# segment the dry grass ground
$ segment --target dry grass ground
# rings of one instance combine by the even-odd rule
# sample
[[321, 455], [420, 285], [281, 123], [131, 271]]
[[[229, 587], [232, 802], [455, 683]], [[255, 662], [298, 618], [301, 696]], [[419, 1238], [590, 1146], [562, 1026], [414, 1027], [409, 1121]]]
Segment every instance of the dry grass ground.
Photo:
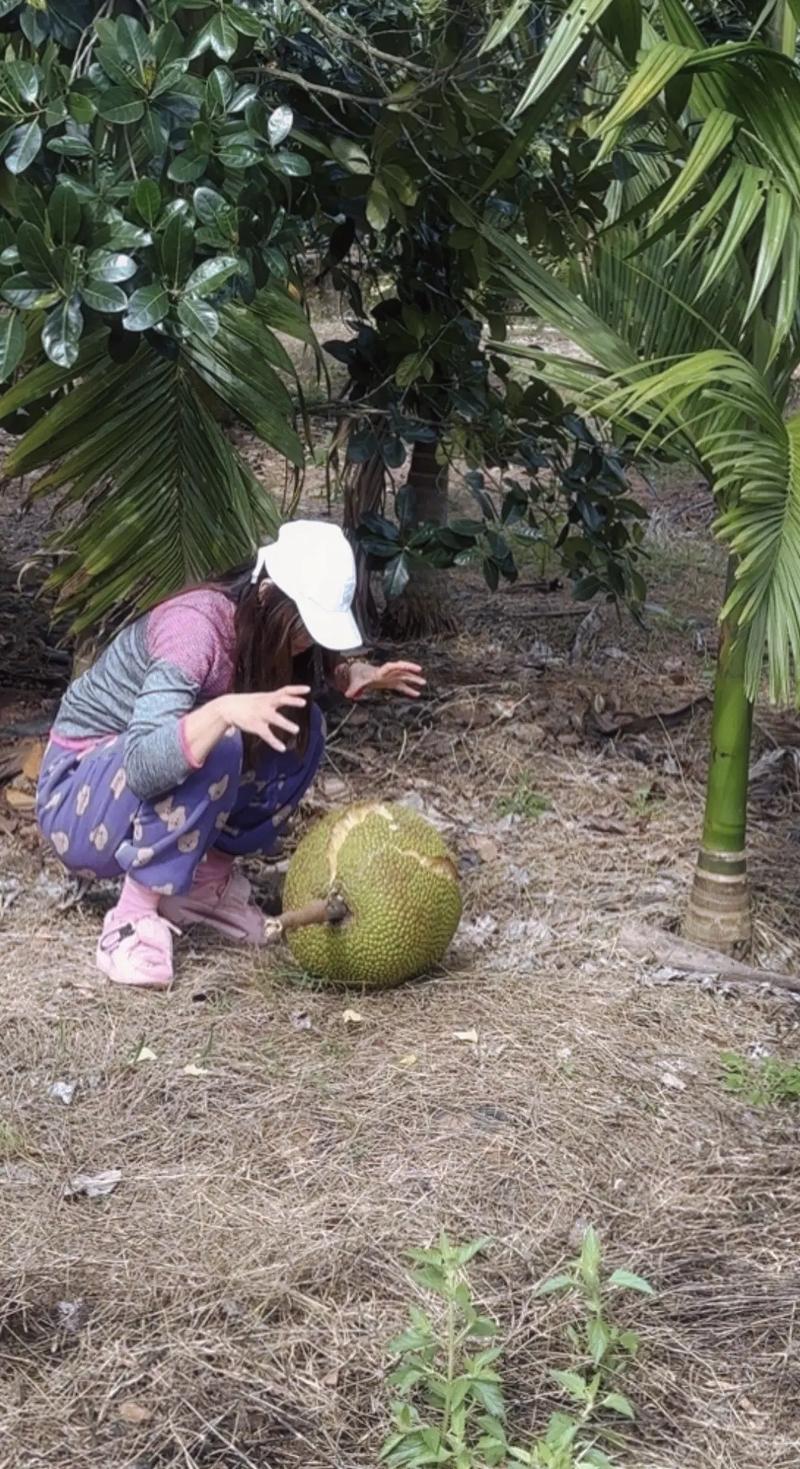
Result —
[[[640, 1411], [625, 1463], [644, 1469], [797, 1469], [800, 1411], [797, 1119], [792, 1107], [757, 1109], [721, 1089], [718, 1060], [725, 1049], [797, 1055], [797, 1005], [753, 989], [731, 993], [671, 979], [630, 959], [618, 941], [625, 920], [661, 928], [678, 916], [690, 876], [700, 806], [707, 714], [613, 742], [595, 730], [616, 708], [644, 713], [674, 709], [708, 688], [719, 566], [702, 530], [666, 506], [655, 535], [652, 629], [647, 635], [607, 617], [578, 669], [562, 661], [578, 624], [566, 597], [514, 589], [492, 600], [463, 585], [463, 636], [428, 653], [430, 694], [419, 708], [380, 704], [356, 711], [334, 738], [317, 805], [369, 794], [417, 799], [443, 821], [463, 864], [466, 921], [443, 973], [390, 994], [344, 998], [303, 985], [283, 959], [262, 963], [210, 939], [180, 941], [178, 982], [170, 996], [116, 993], [94, 979], [91, 954], [108, 891], [94, 889], [73, 905], [56, 867], [14, 841], [2, 850], [6, 907], [0, 943], [0, 1469], [374, 1469], [387, 1417], [386, 1344], [408, 1311], [403, 1252], [445, 1228], [459, 1240], [488, 1234], [495, 1243], [474, 1269], [478, 1297], [501, 1321], [514, 1438], [524, 1443], [557, 1403], [548, 1369], [566, 1365], [563, 1304], [534, 1299], [533, 1285], [569, 1257], [587, 1220], [598, 1226], [609, 1262], [647, 1274], [658, 1294], [622, 1306], [643, 1333], [642, 1361], [628, 1388]], [[757, 959], [800, 969], [795, 794], [778, 788], [754, 812]], [[116, 1168], [120, 1183], [105, 1199], [64, 1198], [68, 1179]], [[69, 1106], [51, 1092], [54, 1082], [76, 1087]], [[766, 720], [761, 743], [791, 737]]]

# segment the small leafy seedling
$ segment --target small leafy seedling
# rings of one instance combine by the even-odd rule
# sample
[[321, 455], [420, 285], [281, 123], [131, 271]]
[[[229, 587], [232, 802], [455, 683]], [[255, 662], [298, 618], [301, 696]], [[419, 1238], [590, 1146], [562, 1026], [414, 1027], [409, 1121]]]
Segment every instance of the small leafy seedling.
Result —
[[595, 1230], [589, 1226], [584, 1235], [581, 1253], [565, 1272], [549, 1278], [538, 1289], [539, 1296], [563, 1292], [573, 1293], [581, 1307], [581, 1319], [567, 1328], [567, 1336], [574, 1353], [575, 1365], [568, 1370], [552, 1371], [553, 1378], [572, 1401], [571, 1411], [552, 1414], [545, 1436], [527, 1456], [514, 1452], [519, 1462], [541, 1469], [571, 1469], [586, 1465], [586, 1469], [612, 1469], [613, 1463], [605, 1449], [621, 1443], [613, 1419], [635, 1419], [635, 1411], [629, 1399], [620, 1389], [620, 1381], [638, 1353], [640, 1337], [633, 1331], [619, 1327], [609, 1315], [610, 1299], [617, 1291], [628, 1290], [651, 1296], [653, 1287], [642, 1277], [622, 1268], [604, 1276], [600, 1243]]
[[512, 1469], [520, 1464], [535, 1469], [614, 1469], [607, 1450], [623, 1442], [613, 1424], [634, 1418], [633, 1405], [620, 1390], [620, 1379], [637, 1354], [638, 1336], [616, 1325], [609, 1315], [609, 1298], [620, 1289], [651, 1295], [649, 1282], [623, 1269], [603, 1277], [599, 1239], [592, 1228], [585, 1233], [581, 1254], [566, 1271], [543, 1282], [538, 1295], [571, 1292], [581, 1304], [581, 1317], [566, 1331], [573, 1355], [572, 1367], [550, 1374], [570, 1402], [570, 1410], [552, 1414], [544, 1436], [528, 1450], [514, 1445], [508, 1436], [506, 1407], [499, 1370], [498, 1325], [475, 1307], [466, 1267], [488, 1242], [480, 1240], [458, 1247], [443, 1235], [435, 1248], [411, 1252], [414, 1282], [444, 1303], [438, 1320], [415, 1305], [410, 1309], [410, 1324], [390, 1348], [399, 1361], [389, 1380], [396, 1394], [392, 1410], [393, 1429], [380, 1455], [390, 1469], [419, 1469], [436, 1464], [444, 1469]]
[[631, 810], [636, 817], [643, 819], [649, 818], [657, 814], [664, 804], [664, 794], [658, 783], [651, 783], [637, 789], [630, 801]]
[[454, 1245], [443, 1234], [436, 1248], [409, 1251], [414, 1267], [411, 1280], [444, 1301], [444, 1322], [438, 1325], [420, 1308], [411, 1306], [409, 1326], [389, 1348], [401, 1361], [388, 1380], [398, 1395], [392, 1410], [393, 1430], [380, 1455], [390, 1469], [422, 1469], [422, 1465], [437, 1465], [452, 1469], [478, 1469], [479, 1464], [499, 1465], [505, 1453], [504, 1419], [505, 1407], [500, 1378], [493, 1365], [501, 1353], [492, 1343], [498, 1331], [496, 1323], [476, 1310], [465, 1271], [467, 1264], [488, 1242], [482, 1239], [462, 1246]]
[[496, 809], [499, 816], [516, 815], [524, 820], [533, 821], [537, 820], [552, 807], [549, 798], [534, 788], [526, 777], [519, 781], [510, 793], [499, 798], [496, 803]]
[[721, 1055], [721, 1078], [724, 1089], [737, 1095], [752, 1106], [766, 1106], [775, 1104], [797, 1102], [800, 1098], [800, 1063], [773, 1058], [756, 1061], [736, 1052], [726, 1051]]

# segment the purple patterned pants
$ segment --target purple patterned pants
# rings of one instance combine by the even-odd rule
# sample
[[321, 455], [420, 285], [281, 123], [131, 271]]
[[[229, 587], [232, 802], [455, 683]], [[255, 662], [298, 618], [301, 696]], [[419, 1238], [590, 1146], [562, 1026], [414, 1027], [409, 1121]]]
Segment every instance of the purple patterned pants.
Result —
[[200, 769], [191, 773], [175, 790], [153, 800], [141, 800], [127, 786], [123, 760], [124, 736], [113, 737], [80, 754], [50, 744], [41, 768], [37, 793], [37, 817], [41, 831], [67, 868], [82, 875], [111, 878], [130, 873], [143, 885], [163, 894], [181, 894], [189, 890], [198, 863], [210, 848], [233, 855], [274, 853], [284, 826], [314, 778], [324, 750], [324, 726], [319, 710], [313, 707], [307, 749], [302, 757], [289, 750], [282, 755], [265, 746], [256, 769], [243, 773], [243, 740], [238, 731], [227, 735], [215, 746]]

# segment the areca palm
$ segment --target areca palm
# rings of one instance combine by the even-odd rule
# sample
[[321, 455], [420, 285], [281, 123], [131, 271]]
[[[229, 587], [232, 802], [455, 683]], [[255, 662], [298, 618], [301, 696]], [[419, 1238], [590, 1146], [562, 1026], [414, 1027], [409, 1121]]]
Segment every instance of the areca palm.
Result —
[[730, 576], [722, 622], [705, 823], [686, 931], [723, 947], [748, 936], [749, 921], [745, 852], [746, 801], [752, 708], [767, 664], [770, 695], [784, 701], [796, 690], [800, 643], [800, 415], [784, 418], [798, 341], [792, 332], [768, 363], [758, 364], [759, 324], [741, 328], [744, 285], [735, 260], [700, 294], [709, 263], [701, 247], [675, 252], [676, 240], [663, 240], [636, 253], [630, 231], [617, 231], [574, 273], [570, 286], [554, 281], [506, 236], [495, 237], [501, 274], [531, 310], [568, 334], [586, 354], [585, 362], [545, 356], [530, 349], [516, 349], [516, 358], [576, 395], [588, 410], [637, 434], [643, 447], [678, 450], [695, 461], [711, 483], [719, 512], [715, 530], [730, 552]]
[[767, 667], [770, 694], [781, 701], [797, 695], [800, 624], [800, 421], [786, 414], [792, 370], [799, 364], [798, 295], [800, 288], [800, 73], [795, 63], [797, 21], [788, 0], [775, 0], [727, 33], [701, 26], [689, 0], [662, 0], [650, 7], [584, 0], [566, 10], [517, 108], [532, 106], [591, 47], [611, 50], [611, 75], [623, 73], [616, 99], [599, 104], [594, 125], [603, 155], [617, 149], [633, 158], [642, 144], [656, 152], [659, 166], [634, 187], [611, 228], [566, 287], [550, 279], [509, 238], [495, 238], [501, 276], [531, 309], [579, 343], [589, 359], [583, 363], [538, 360], [538, 369], [575, 392], [595, 413], [628, 426], [645, 444], [678, 447], [700, 464], [712, 487], [719, 512], [715, 529], [729, 550], [728, 584], [721, 626], [704, 831], [687, 923], [689, 934], [727, 948], [750, 932], [745, 855], [747, 780], [753, 705]]

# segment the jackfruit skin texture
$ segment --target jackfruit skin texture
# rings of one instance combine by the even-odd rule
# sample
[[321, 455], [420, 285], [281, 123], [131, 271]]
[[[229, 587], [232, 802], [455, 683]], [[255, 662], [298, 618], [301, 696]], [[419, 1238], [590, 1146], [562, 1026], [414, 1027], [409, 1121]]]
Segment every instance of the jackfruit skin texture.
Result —
[[338, 925], [319, 925], [289, 931], [286, 938], [293, 956], [307, 972], [335, 985], [384, 989], [420, 974], [441, 960], [458, 925], [462, 909], [456, 863], [436, 829], [420, 815], [400, 805], [369, 801], [331, 813], [318, 822], [300, 842], [289, 864], [284, 887], [283, 909], [299, 909], [311, 901], [340, 895], [352, 915]]

